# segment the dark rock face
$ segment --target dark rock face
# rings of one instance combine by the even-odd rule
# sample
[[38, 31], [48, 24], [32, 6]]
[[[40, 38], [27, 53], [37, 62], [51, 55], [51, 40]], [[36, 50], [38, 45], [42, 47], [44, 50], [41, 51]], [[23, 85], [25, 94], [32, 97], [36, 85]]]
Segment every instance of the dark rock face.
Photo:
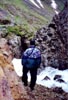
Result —
[[64, 8], [59, 14], [54, 16], [52, 21], [49, 25], [48, 28], [42, 27], [44, 28], [39, 29], [36, 34], [37, 43], [42, 53], [42, 62], [44, 66], [48, 66], [48, 65], [53, 67], [56, 68], [60, 69], [61, 70], [68, 69], [68, 2], [66, 2]]
[[59, 14], [60, 15], [56, 15], [53, 19], [54, 24], [55, 22], [56, 30], [56, 34], [60, 40], [62, 45], [61, 47], [60, 45], [61, 49], [60, 47], [61, 51], [59, 51], [59, 53], [58, 57], [60, 66], [62, 66], [62, 69], [68, 68], [68, 1], [66, 1], [64, 8]]

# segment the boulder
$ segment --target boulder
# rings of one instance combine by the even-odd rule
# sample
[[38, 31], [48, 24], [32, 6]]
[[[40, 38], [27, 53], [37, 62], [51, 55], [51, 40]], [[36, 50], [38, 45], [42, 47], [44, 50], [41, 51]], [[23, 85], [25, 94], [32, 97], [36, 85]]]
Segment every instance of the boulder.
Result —
[[11, 35], [7, 37], [8, 44], [11, 50], [11, 52], [12, 52], [14, 57], [16, 58], [20, 58], [21, 56], [21, 37], [14, 34]]
[[7, 58], [9, 62], [13, 59], [13, 55], [9, 46], [8, 43], [7, 39], [3, 38], [1, 38], [0, 41], [0, 52], [4, 54], [3, 55]]

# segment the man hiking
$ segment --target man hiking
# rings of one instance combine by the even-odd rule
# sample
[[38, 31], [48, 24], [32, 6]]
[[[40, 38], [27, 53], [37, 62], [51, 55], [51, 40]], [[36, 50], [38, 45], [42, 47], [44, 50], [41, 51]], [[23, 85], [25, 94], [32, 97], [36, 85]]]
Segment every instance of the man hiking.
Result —
[[23, 70], [22, 81], [23, 81], [25, 86], [29, 85], [28, 84], [28, 77], [27, 74], [29, 70], [30, 72], [31, 78], [30, 85], [30, 89], [33, 90], [36, 83], [37, 77], [37, 70], [40, 66], [41, 60], [41, 54], [39, 49], [35, 47], [35, 40], [31, 40], [30, 43], [30, 47], [27, 49], [25, 51], [22, 56], [22, 60]]

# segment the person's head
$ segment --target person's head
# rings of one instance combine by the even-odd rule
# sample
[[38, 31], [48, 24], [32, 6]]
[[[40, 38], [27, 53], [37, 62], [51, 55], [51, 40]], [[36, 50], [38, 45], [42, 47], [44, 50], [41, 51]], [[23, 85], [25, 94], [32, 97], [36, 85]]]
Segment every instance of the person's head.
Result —
[[33, 39], [30, 40], [30, 45], [35, 45], [35, 40]]

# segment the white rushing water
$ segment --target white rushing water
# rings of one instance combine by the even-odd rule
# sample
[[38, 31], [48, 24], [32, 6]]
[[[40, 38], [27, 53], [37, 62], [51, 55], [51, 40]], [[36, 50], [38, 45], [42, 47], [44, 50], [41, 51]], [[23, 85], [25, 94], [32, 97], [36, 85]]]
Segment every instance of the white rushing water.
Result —
[[[63, 87], [61, 88], [66, 92], [68, 92], [68, 69], [63, 71], [61, 71], [57, 69], [55, 69], [51, 67], [46, 67], [38, 76], [37, 74], [37, 79], [36, 83], [46, 87], [52, 88], [50, 87], [57, 87], [55, 86], [59, 87]], [[12, 62], [14, 66], [15, 72], [16, 70], [17, 75], [21, 77], [23, 73], [22, 74], [23, 66], [21, 64], [21, 59], [16, 59], [14, 58]], [[65, 81], [63, 82], [61, 82], [61, 83], [56, 80], [54, 80], [55, 75], [61, 75], [61, 79]], [[50, 79], [51, 80], [46, 80], [44, 79], [47, 75]], [[30, 81], [30, 73], [28, 73], [28, 81]]]
[[57, 5], [55, 1], [56, 0], [51, 0], [52, 4], [51, 2], [51, 7], [54, 9], [56, 14], [60, 13], [57, 11]]

